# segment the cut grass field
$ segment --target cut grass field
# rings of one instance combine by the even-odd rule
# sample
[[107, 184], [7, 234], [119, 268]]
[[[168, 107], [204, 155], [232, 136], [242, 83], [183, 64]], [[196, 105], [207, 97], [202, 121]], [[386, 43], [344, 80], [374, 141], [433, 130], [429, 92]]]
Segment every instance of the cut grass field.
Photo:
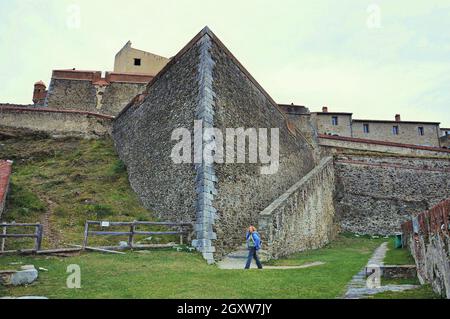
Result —
[[[351, 277], [364, 266], [376, 247], [382, 243], [382, 239], [359, 238], [348, 235], [341, 235], [335, 241], [324, 248], [296, 254], [288, 258], [270, 262], [271, 265], [300, 265], [315, 261], [323, 261], [324, 265], [301, 269], [277, 270], [222, 270], [214, 265], [207, 265], [199, 254], [166, 250], [158, 250], [142, 252], [129, 252], [125, 255], [114, 255], [94, 253], [86, 253], [69, 258], [53, 257], [27, 257], [9, 256], [0, 258], [0, 269], [15, 267], [12, 263], [33, 264], [37, 267], [47, 268], [49, 272], [41, 272], [38, 281], [27, 287], [4, 288], [0, 286], [0, 296], [13, 296], [36, 295], [52, 298], [181, 298], [195, 299], [200, 298], [226, 299], [241, 298], [259, 298], [263, 299], [276, 298], [341, 298]], [[386, 293], [372, 298], [436, 298], [429, 288], [425, 287], [405, 293]], [[81, 289], [66, 289], [67, 266], [71, 264], [78, 264], [81, 269]]]
[[391, 238], [388, 242], [388, 250], [385, 257], [384, 262], [384, 264], [389, 265], [414, 265], [415, 263], [414, 259], [407, 248], [395, 248], [394, 244], [394, 240]]
[[[0, 295], [41, 295], [53, 298], [222, 298], [334, 298], [342, 296], [351, 277], [363, 267], [374, 250], [382, 241], [378, 239], [358, 238], [347, 236], [340, 236], [336, 241], [321, 249], [297, 254], [289, 258], [270, 263], [277, 265], [299, 265], [313, 261], [323, 261], [324, 265], [304, 269], [276, 270], [222, 270], [214, 265], [207, 265], [199, 254], [164, 250], [145, 252], [130, 252], [125, 255], [115, 255], [92, 253], [86, 253], [79, 256], [66, 258], [50, 257], [17, 257], [9, 256], [0, 258], [0, 267], [4, 269], [10, 267], [9, 263], [20, 262], [46, 268], [49, 272], [41, 272], [37, 282], [27, 287], [9, 288], [0, 288]], [[82, 289], [66, 289], [66, 269], [69, 264], [77, 264], [81, 266]]]

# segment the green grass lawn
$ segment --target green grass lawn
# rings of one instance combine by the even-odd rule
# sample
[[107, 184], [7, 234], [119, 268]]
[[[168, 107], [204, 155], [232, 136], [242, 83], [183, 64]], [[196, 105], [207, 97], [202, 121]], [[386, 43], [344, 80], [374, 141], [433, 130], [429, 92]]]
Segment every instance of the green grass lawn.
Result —
[[404, 292], [387, 292], [379, 293], [375, 295], [367, 297], [370, 299], [443, 299], [433, 291], [430, 285], [423, 285], [416, 289], [403, 291]]
[[[324, 248], [297, 254], [289, 258], [270, 263], [278, 265], [299, 265], [313, 261], [323, 261], [324, 265], [303, 269], [281, 270], [221, 270], [214, 265], [207, 265], [199, 254], [166, 250], [146, 252], [130, 252], [125, 255], [115, 255], [92, 253], [84, 253], [79, 256], [66, 258], [52, 257], [20, 257], [14, 256], [0, 257], [0, 268], [15, 267], [8, 263], [19, 262], [49, 269], [49, 272], [40, 272], [40, 277], [36, 283], [28, 287], [8, 288], [0, 288], [0, 295], [42, 295], [52, 298], [260, 298], [339, 298], [345, 291], [346, 286], [351, 277], [363, 267], [374, 250], [382, 241], [378, 239], [358, 238], [347, 236], [340, 236], [337, 240]], [[82, 275], [82, 288], [74, 290], [66, 288], [66, 269], [69, 264], [80, 264]]]
[[395, 248], [394, 245], [394, 239], [390, 238], [388, 242], [388, 250], [386, 254], [386, 256], [384, 260], [384, 264], [389, 265], [414, 265], [415, 263], [414, 259], [407, 248]]

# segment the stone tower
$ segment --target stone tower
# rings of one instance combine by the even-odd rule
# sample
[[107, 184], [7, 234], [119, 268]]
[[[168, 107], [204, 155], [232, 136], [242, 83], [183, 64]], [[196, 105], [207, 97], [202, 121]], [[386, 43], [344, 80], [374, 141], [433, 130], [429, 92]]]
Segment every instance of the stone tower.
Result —
[[47, 93], [46, 86], [44, 82], [43, 81], [39, 81], [34, 84], [33, 99], [34, 106], [39, 107], [41, 107], [45, 105], [45, 100]]

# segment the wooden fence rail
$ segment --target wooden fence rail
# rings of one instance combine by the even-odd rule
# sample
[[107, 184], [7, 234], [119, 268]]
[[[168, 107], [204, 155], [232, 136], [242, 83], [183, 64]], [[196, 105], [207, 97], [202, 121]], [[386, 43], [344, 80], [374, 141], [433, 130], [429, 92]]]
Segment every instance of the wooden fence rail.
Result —
[[[0, 236], [1, 240], [0, 253], [5, 253], [5, 242], [6, 238], [34, 238], [35, 242], [34, 249], [33, 247], [32, 251], [36, 252], [41, 250], [42, 241], [43, 237], [43, 225], [36, 223], [1, 223], [0, 226], [2, 229]], [[35, 227], [35, 232], [31, 234], [27, 234], [7, 233], [7, 227]]]
[[[124, 222], [86, 221], [84, 234], [83, 249], [88, 248], [88, 238], [90, 235], [95, 236], [121, 236], [128, 237], [127, 243], [129, 248], [133, 249], [135, 247], [134, 242], [134, 235], [141, 235], [150, 236], [155, 235], [180, 235], [180, 244], [183, 244], [183, 236], [187, 236], [189, 242], [191, 235], [191, 231], [193, 227], [192, 223], [159, 222], [148, 222], [142, 221]], [[136, 230], [136, 226], [160, 226], [175, 227], [179, 229], [175, 231], [140, 231]], [[103, 228], [107, 228], [117, 226], [128, 226], [130, 231], [90, 231], [88, 227], [92, 225], [99, 226]]]

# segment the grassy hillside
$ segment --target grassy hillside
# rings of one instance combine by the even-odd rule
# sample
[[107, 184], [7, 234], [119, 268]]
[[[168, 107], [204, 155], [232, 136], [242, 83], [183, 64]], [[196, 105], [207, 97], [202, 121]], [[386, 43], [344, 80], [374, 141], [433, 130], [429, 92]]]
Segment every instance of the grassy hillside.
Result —
[[81, 244], [85, 220], [153, 220], [153, 215], [140, 205], [139, 201], [129, 185], [125, 167], [116, 154], [111, 139], [88, 140], [74, 138], [52, 139], [45, 135], [39, 134], [4, 130], [0, 134], [0, 158], [14, 160], [11, 189], [6, 212], [2, 217], [4, 221], [29, 222], [42, 222], [45, 230], [44, 247], [54, 247], [69, 243]]

